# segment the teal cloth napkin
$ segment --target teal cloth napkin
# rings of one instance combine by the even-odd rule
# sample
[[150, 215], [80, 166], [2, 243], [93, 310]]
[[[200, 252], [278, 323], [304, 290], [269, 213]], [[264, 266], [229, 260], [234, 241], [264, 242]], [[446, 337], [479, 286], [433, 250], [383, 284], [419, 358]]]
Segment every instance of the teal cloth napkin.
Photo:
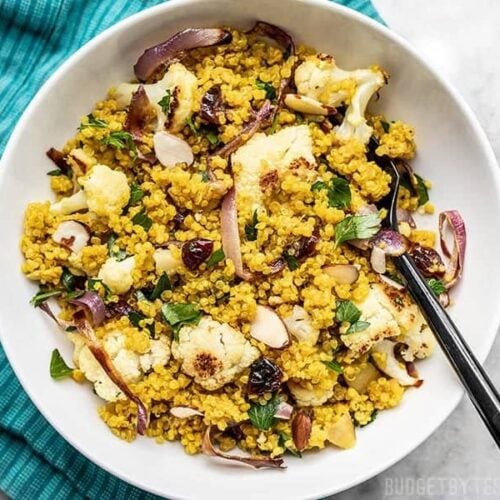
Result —
[[[161, 0], [128, 0], [119, 2], [114, 0], [0, 0], [0, 129], [0, 155], [21, 114], [40, 87], [61, 63], [86, 42], [116, 22], [148, 7], [161, 3]], [[12, 498], [46, 500], [95, 498], [104, 499], [153, 499], [157, 498], [111, 475], [82, 456], [57, 433], [38, 411], [20, 385], [0, 345], [0, 489]], [[382, 22], [370, 0], [338, 0], [343, 4]]]

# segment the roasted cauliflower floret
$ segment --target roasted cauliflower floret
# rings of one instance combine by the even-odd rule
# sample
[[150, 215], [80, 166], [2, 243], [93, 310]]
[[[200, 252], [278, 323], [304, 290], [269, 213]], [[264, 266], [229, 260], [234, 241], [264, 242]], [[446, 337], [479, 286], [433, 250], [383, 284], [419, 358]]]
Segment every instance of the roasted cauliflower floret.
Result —
[[292, 310], [291, 314], [288, 316], [283, 318], [283, 320], [289, 333], [298, 341], [303, 342], [310, 343], [311, 345], [315, 345], [319, 336], [319, 331], [313, 326], [310, 315], [307, 312], [303, 307], [295, 305]]
[[415, 358], [422, 359], [430, 356], [434, 350], [436, 343], [434, 335], [419, 312], [419, 317], [409, 332], [403, 337], [402, 341], [407, 347], [402, 350], [401, 353], [402, 357], [407, 361], [414, 361]]
[[159, 275], [165, 272], [170, 275], [176, 273], [181, 266], [182, 268], [182, 260], [169, 248], [160, 248], [155, 250], [153, 257], [155, 263], [156, 271]]
[[68, 215], [88, 208], [87, 198], [85, 192], [81, 190], [68, 197], [63, 198], [57, 202], [52, 204], [50, 208], [50, 211], [55, 214]]
[[[125, 348], [126, 338], [120, 331], [113, 331], [108, 334], [103, 342], [103, 347], [110, 358], [114, 366], [126, 383], [133, 383], [138, 381], [144, 373], [157, 366], [163, 366], [167, 364], [170, 358], [170, 351], [168, 338], [163, 336], [156, 340], [150, 340], [150, 350], [142, 355]], [[70, 339], [75, 345], [73, 356], [74, 363], [81, 371], [87, 380], [94, 384], [95, 390], [98, 396], [107, 401], [115, 401], [127, 398], [109, 377], [87, 346], [82, 336], [78, 334], [69, 334]]]
[[369, 293], [367, 297], [362, 303], [357, 306], [361, 312], [361, 321], [365, 321], [369, 323], [369, 327], [360, 332], [345, 334], [340, 337], [347, 347], [359, 355], [366, 353], [370, 348], [384, 338], [399, 336], [400, 329], [393, 315], [385, 306], [387, 299], [381, 286], [371, 285]]
[[122, 172], [112, 169], [105, 165], [97, 164], [90, 171], [87, 175], [80, 180], [80, 183], [84, 189], [87, 200], [88, 208], [98, 216], [105, 216], [111, 213], [119, 214], [128, 202], [130, 198], [130, 188], [128, 184], [126, 175]]
[[365, 144], [369, 141], [373, 130], [366, 122], [365, 113], [367, 105], [370, 99], [386, 82], [386, 76], [379, 68], [362, 69], [347, 71], [340, 69], [331, 56], [320, 55], [307, 60], [297, 67], [295, 74], [295, 81], [299, 94], [315, 99], [325, 105], [335, 107], [343, 103], [348, 105], [343, 122], [336, 130], [338, 137], [344, 140], [354, 138]]
[[285, 128], [276, 133], [269, 136], [263, 133], [255, 134], [246, 144], [242, 146], [232, 155], [231, 162], [235, 169], [236, 178], [235, 180], [238, 197], [237, 203], [241, 206], [249, 206], [252, 212], [262, 205], [262, 184], [265, 180], [265, 176], [275, 171], [277, 180], [284, 171], [298, 166], [302, 163], [308, 166], [312, 166], [316, 163], [313, 154], [313, 145], [308, 125], [300, 125]]
[[[180, 63], [175, 63], [170, 65], [163, 78], [154, 84], [145, 84], [144, 88], [149, 99], [156, 111], [158, 120], [157, 130], [163, 130], [165, 127], [172, 132], [179, 132], [185, 125], [187, 119], [191, 116], [194, 104], [195, 93], [197, 88], [197, 81], [196, 76]], [[132, 95], [137, 89], [139, 84], [122, 83], [115, 90], [113, 96], [116, 100], [119, 109], [124, 109], [129, 105]], [[167, 117], [159, 103], [167, 94], [168, 90], [170, 93], [170, 104], [172, 112], [172, 116]]]
[[211, 391], [215, 390], [232, 381], [241, 371], [249, 366], [259, 355], [259, 351], [246, 340], [242, 333], [225, 324], [215, 321], [208, 317], [204, 317], [197, 326], [185, 326], [180, 329], [178, 341], [172, 343], [172, 353], [174, 358], [182, 361], [182, 370], [205, 389]]
[[125, 293], [133, 286], [133, 278], [132, 274], [135, 266], [135, 257], [132, 256], [120, 261], [113, 257], [108, 258], [99, 271], [98, 278], [114, 293], [120, 295]]

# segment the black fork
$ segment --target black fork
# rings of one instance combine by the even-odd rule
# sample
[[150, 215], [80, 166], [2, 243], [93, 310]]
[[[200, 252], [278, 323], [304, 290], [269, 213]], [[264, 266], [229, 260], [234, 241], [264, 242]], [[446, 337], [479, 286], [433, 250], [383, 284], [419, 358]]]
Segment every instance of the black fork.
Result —
[[[458, 329], [433, 292], [409, 255], [405, 253], [398, 257], [393, 257], [396, 268], [405, 280], [407, 289], [417, 304], [445, 354], [465, 388], [469, 396], [497, 444], [500, 448], [500, 396], [490, 379], [474, 355]], [[381, 202], [388, 210], [388, 215], [384, 221], [384, 225], [390, 229], [398, 232], [397, 209], [397, 203], [401, 174], [394, 162], [387, 157], [377, 158], [377, 163], [392, 176], [391, 193]]]

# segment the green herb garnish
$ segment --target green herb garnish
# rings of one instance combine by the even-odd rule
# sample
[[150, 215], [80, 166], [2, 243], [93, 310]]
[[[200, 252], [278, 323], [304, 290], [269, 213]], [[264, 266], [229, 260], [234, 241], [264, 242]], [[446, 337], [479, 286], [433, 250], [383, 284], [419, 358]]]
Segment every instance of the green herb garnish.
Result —
[[257, 403], [252, 405], [248, 411], [248, 415], [251, 422], [257, 429], [264, 430], [269, 430], [273, 424], [275, 419], [274, 416], [280, 401], [278, 397], [275, 395], [264, 405], [262, 405]]
[[116, 132], [111, 132], [108, 136], [104, 137], [101, 141], [102, 144], [111, 146], [119, 150], [126, 148], [128, 149], [136, 155], [137, 153], [135, 144], [132, 136], [129, 132], [123, 131], [114, 131]]
[[59, 296], [63, 294], [63, 290], [59, 289], [55, 289], [49, 290], [40, 289], [32, 298], [29, 303], [36, 307], [37, 307], [50, 298]]
[[[130, 322], [134, 327], [138, 328], [142, 328], [140, 324], [140, 322], [148, 318], [138, 311], [130, 311], [128, 314], [128, 318]], [[154, 321], [151, 323], [149, 323], [145, 325], [145, 326], [149, 332], [151, 337], [155, 339], [155, 328]]]
[[347, 300], [337, 300], [336, 307], [336, 317], [339, 322], [345, 322], [354, 323], [358, 321], [361, 316], [361, 312], [351, 301]]
[[107, 127], [107, 123], [105, 121], [98, 119], [93, 116], [93, 114], [88, 114], [87, 116], [88, 122], [85, 124], [81, 124], [78, 130], [82, 130], [89, 127], [94, 128], [105, 128]]
[[335, 226], [335, 242], [336, 246], [344, 242], [354, 239], [365, 239], [370, 238], [376, 234], [380, 228], [380, 224], [381, 220], [378, 214], [370, 214], [368, 215], [360, 215], [362, 216], [352, 215], [348, 216]]
[[150, 300], [155, 300], [160, 297], [162, 293], [166, 290], [172, 290], [172, 286], [169, 278], [166, 272], [163, 272], [150, 295]]
[[63, 171], [60, 169], [55, 169], [48, 172], [47, 173], [48, 176], [60, 176], [64, 175]]
[[343, 373], [343, 369], [341, 365], [336, 361], [334, 360], [330, 360], [332, 361], [323, 361], [323, 364], [325, 364], [325, 366], [331, 370], [339, 374], [341, 374]]
[[115, 249], [115, 244], [117, 239], [117, 235], [113, 233], [108, 239], [107, 243], [108, 253], [110, 257], [114, 258], [118, 261], [120, 261], [124, 260], [127, 256], [126, 252], [123, 250], [119, 249]]
[[111, 290], [102, 280], [93, 278], [88, 278], [87, 281], [87, 288], [88, 290], [98, 292], [99, 290], [99, 285], [103, 287], [105, 294], [105, 299], [108, 299], [112, 294]]
[[63, 287], [69, 292], [71, 292], [75, 290], [75, 282], [76, 278], [67, 268], [63, 268], [63, 270], [60, 281]]
[[294, 255], [290, 254], [288, 250], [284, 250], [283, 257], [287, 263], [289, 270], [292, 271], [296, 270], [299, 266], [299, 263], [297, 259]]
[[323, 181], [317, 181], [312, 184], [311, 189], [312, 192], [317, 192], [322, 190], [323, 189], [327, 189], [327, 184]]
[[255, 84], [258, 89], [264, 90], [266, 95], [265, 94], [266, 99], [268, 99], [272, 101], [276, 98], [277, 95], [276, 90], [270, 83], [257, 79]]
[[166, 303], [161, 308], [161, 312], [165, 320], [173, 329], [175, 340], [178, 340], [178, 335], [182, 326], [189, 324], [198, 324], [201, 318], [202, 314], [196, 306], [192, 304], [180, 303]]
[[336, 177], [332, 179], [330, 186], [328, 190], [328, 194], [329, 206], [333, 208], [337, 208], [342, 209], [349, 207], [351, 200], [351, 193], [349, 183], [346, 179], [340, 177]]
[[357, 321], [349, 326], [349, 327], [345, 333], [350, 334], [360, 332], [366, 330], [370, 325], [370, 323], [365, 321]]
[[390, 124], [384, 121], [381, 121], [380, 123], [382, 128], [384, 132], [384, 133], [388, 133], [390, 128]]
[[197, 127], [193, 121], [191, 116], [190, 118], [186, 118], [185, 122], [191, 130], [194, 135], [198, 135], [199, 131]]
[[136, 300], [139, 301], [145, 300], [147, 301], [148, 299], [145, 294], [142, 290], [137, 290], [135, 293]]
[[137, 184], [133, 183], [130, 187], [130, 196], [129, 201], [127, 206], [132, 206], [134, 205], [143, 198], [144, 194], [142, 190]]
[[436, 296], [438, 296], [445, 292], [446, 292], [446, 288], [442, 281], [438, 279], [432, 278], [427, 281], [428, 286], [429, 286]]
[[170, 112], [171, 106], [171, 90], [167, 88], [165, 95], [158, 103], [164, 113], [168, 116]]
[[146, 230], [144, 231], [149, 231], [153, 223], [152, 219], [147, 216], [144, 207], [141, 211], [134, 215], [132, 219], [133, 224], [138, 225], [144, 228]]
[[70, 368], [65, 362], [57, 348], [52, 351], [50, 363], [50, 374], [52, 378], [57, 380], [65, 378], [69, 376], [73, 373], [73, 368]]
[[245, 233], [248, 241], [255, 241], [257, 238], [257, 230], [256, 226], [258, 222], [258, 214], [256, 209], [253, 213], [252, 220], [250, 224], [245, 224]]
[[218, 136], [215, 132], [211, 131], [209, 131], [205, 133], [205, 136], [211, 145], [216, 146], [220, 143], [220, 140]]
[[220, 262], [224, 260], [225, 256], [224, 252], [222, 249], [218, 249], [211, 254], [206, 263], [207, 268], [211, 268], [213, 267]]
[[417, 181], [416, 189], [418, 197], [418, 205], [421, 206], [428, 202], [429, 200], [429, 196], [427, 187], [426, 187], [424, 179], [417, 174], [414, 174], [415, 177]]
[[351, 324], [345, 333], [348, 334], [360, 332], [366, 329], [371, 325], [365, 321], [360, 321], [361, 312], [351, 301], [347, 300], [338, 300], [336, 306], [336, 317], [339, 322], [347, 322]]

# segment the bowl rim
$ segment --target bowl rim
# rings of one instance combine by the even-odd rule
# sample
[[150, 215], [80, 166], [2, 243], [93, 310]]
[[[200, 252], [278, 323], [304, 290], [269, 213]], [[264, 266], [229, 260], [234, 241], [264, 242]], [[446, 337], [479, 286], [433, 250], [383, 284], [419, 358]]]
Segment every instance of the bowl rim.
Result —
[[[314, 8], [318, 7], [330, 9], [381, 34], [387, 39], [400, 46], [428, 70], [431, 75], [444, 89], [467, 120], [487, 160], [487, 165], [495, 185], [495, 189], [500, 195], [500, 171], [495, 155], [484, 130], [470, 107], [458, 91], [427, 62], [408, 41], [385, 25], [353, 9], [329, 0], [299, 0]], [[159, 14], [163, 15], [172, 9], [176, 9], [188, 4], [200, 3], [207, 0], [171, 0], [142, 10], [112, 25], [85, 43], [64, 61], [38, 90], [20, 117], [6, 145], [0, 161], [0, 188], [7, 174], [6, 164], [10, 163], [17, 144], [31, 112], [51, 89], [53, 83], [79, 63], [92, 50], [117, 32], [124, 31], [129, 27], [143, 21], [147, 18]], [[71, 434], [61, 428], [51, 420], [49, 413], [44, 407], [44, 397], [31, 391], [29, 381], [23, 377], [15, 365], [10, 362], [12, 352], [8, 340], [9, 334], [0, 325], [0, 340], [13, 371], [27, 394], [38, 410], [49, 423], [67, 442], [88, 459], [112, 475], [138, 488], [163, 497], [165, 493], [156, 488], [143, 484], [138, 480], [114, 469], [112, 464], [104, 463], [90, 450], [81, 448]], [[432, 429], [419, 438], [409, 447], [381, 463], [377, 463], [361, 476], [354, 477], [349, 481], [342, 484], [341, 489], [329, 488], [326, 482], [324, 488], [315, 490], [314, 494], [304, 498], [319, 498], [344, 491], [372, 478], [395, 464], [407, 456], [438, 430], [455, 409], [463, 397], [464, 391], [461, 387], [454, 400], [449, 403], [449, 408]], [[500, 326], [500, 308], [498, 308], [490, 321], [489, 340], [476, 355], [482, 364], [491, 350]], [[169, 494], [170, 498], [183, 498], [178, 496]]]

